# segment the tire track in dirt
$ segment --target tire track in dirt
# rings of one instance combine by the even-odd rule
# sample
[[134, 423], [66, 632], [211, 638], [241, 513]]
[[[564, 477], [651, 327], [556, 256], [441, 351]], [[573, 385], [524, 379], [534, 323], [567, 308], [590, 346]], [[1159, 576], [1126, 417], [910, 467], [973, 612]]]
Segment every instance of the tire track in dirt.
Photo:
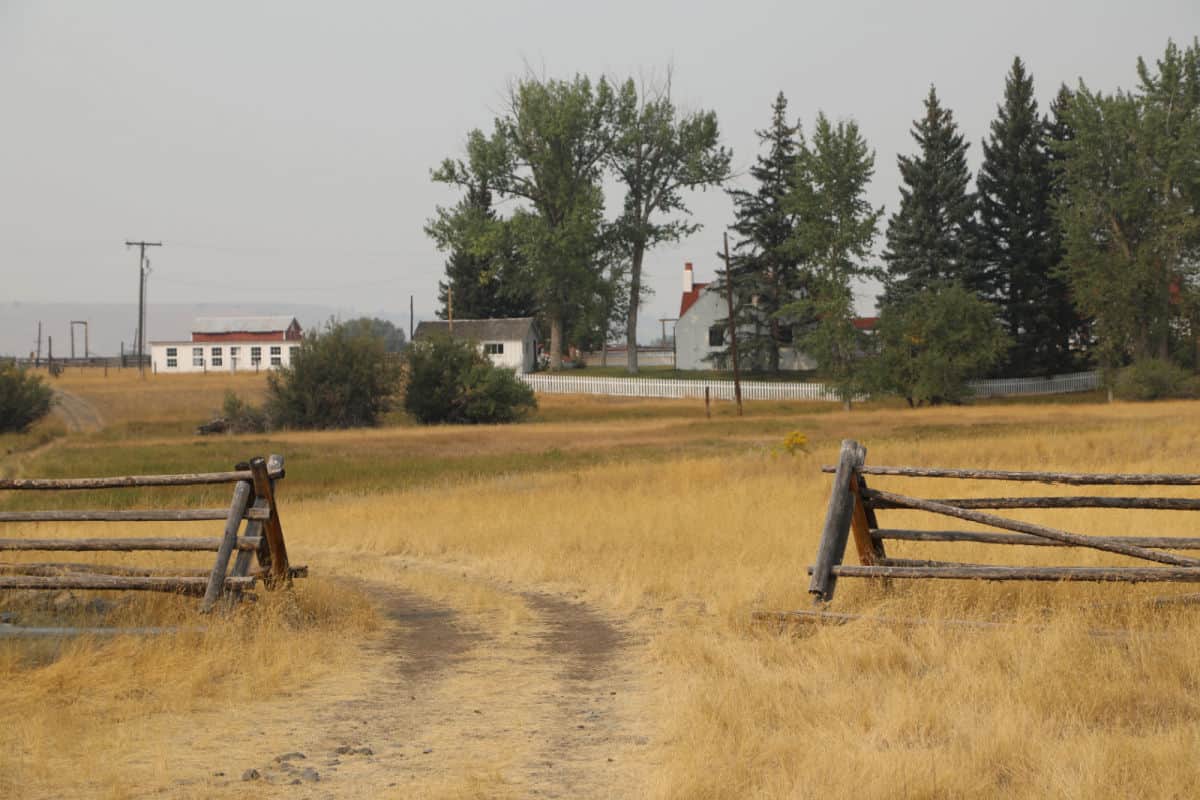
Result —
[[[357, 798], [433, 796], [572, 798], [640, 797], [645, 744], [641, 676], [630, 655], [639, 645], [618, 623], [586, 604], [553, 593], [501, 586], [429, 565], [405, 564], [405, 571], [452, 575], [467, 591], [482, 586], [520, 600], [528, 613], [519, 620], [500, 624], [493, 611], [477, 604], [460, 608], [387, 581], [346, 581], [375, 600], [386, 623], [384, 632], [367, 645], [354, 672], [327, 677], [286, 696], [257, 704], [249, 716], [225, 732], [226, 740], [251, 744], [231, 751], [219, 741], [195, 742], [196, 764], [223, 764], [225, 776], [217, 779], [193, 766], [178, 776], [177, 788], [224, 797], [251, 790], [256, 796]], [[249, 769], [258, 771], [250, 784], [238, 779]], [[254, 752], [254, 761], [237, 755]]]
[[[54, 402], [51, 412], [64, 421], [69, 432], [93, 432], [103, 429], [105, 423], [101, 414], [87, 401], [75, 395], [59, 389], [54, 389]], [[7, 477], [15, 477], [21, 475], [26, 465], [62, 444], [65, 439], [61, 436], [57, 436], [31, 449], [5, 453], [0, 450], [0, 475]]]
[[54, 389], [54, 395], [55, 403], [54, 410], [65, 422], [69, 431], [77, 433], [98, 431], [104, 427], [105, 423], [99, 411], [87, 401], [75, 394], [59, 389]]
[[[530, 768], [531, 785], [541, 788], [530, 795], [555, 798], [588, 796], [582, 793], [594, 782], [597, 765], [617, 763], [612, 755], [614, 740], [622, 734], [614, 710], [617, 689], [613, 688], [620, 658], [629, 642], [627, 634], [584, 604], [540, 593], [522, 593], [524, 600], [540, 616], [545, 629], [539, 637], [538, 649], [557, 669], [556, 691], [544, 693], [543, 701], [553, 706], [557, 720], [544, 732], [539, 761]], [[625, 796], [613, 792], [617, 787], [610, 780], [600, 792], [590, 796]]]

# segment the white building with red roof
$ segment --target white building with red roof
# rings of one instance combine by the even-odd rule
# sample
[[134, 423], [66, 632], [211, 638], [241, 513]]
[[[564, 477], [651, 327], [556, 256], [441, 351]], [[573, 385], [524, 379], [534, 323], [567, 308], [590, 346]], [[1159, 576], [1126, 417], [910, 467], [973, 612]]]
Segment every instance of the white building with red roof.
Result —
[[272, 369], [289, 366], [301, 343], [302, 331], [296, 319], [290, 316], [240, 316], [236, 317], [198, 317], [193, 324], [191, 339], [179, 341], [150, 341], [151, 362], [156, 373], [234, 372], [247, 370]]
[[[695, 281], [693, 264], [689, 262], [684, 265], [680, 313], [675, 329], [676, 365], [680, 370], [710, 370], [722, 367], [712, 360], [712, 355], [727, 349], [728, 325], [720, 321], [728, 319], [728, 300], [709, 283]], [[780, 368], [789, 371], [813, 370], [817, 367], [815, 360], [805, 353], [793, 347], [784, 347], [780, 353]], [[860, 317], [853, 321], [858, 330], [870, 331], [875, 328], [876, 317]]]

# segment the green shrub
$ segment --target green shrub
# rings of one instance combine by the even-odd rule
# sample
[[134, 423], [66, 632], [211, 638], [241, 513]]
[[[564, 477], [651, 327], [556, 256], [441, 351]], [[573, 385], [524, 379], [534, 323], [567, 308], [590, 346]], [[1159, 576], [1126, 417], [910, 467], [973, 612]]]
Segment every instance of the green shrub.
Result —
[[261, 407], [255, 406], [239, 397], [233, 390], [226, 390], [222, 408], [222, 416], [226, 423], [228, 431], [235, 433], [262, 433], [268, 429], [268, 422], [266, 412]]
[[399, 386], [400, 370], [396, 359], [386, 353], [384, 340], [364, 325], [331, 322], [323, 330], [306, 335], [289, 367], [269, 373], [265, 411], [273, 426], [302, 429], [323, 429], [374, 426], [390, 407]]
[[1115, 396], [1124, 400], [1144, 401], [1169, 398], [1189, 398], [1197, 396], [1197, 379], [1187, 370], [1165, 359], [1144, 359], [1120, 370], [1117, 374], [1113, 388]]
[[53, 391], [38, 376], [11, 362], [0, 364], [0, 432], [23, 432], [34, 422], [48, 414], [53, 404]]
[[903, 396], [911, 406], [959, 403], [971, 395], [970, 380], [981, 377], [1001, 361], [1010, 343], [997, 322], [995, 308], [958, 284], [946, 284], [882, 309], [874, 342], [880, 351], [868, 367], [870, 389], [875, 393]]
[[505, 423], [519, 420], [537, 406], [532, 389], [517, 378], [513, 371], [494, 366], [480, 351], [474, 343], [455, 340], [447, 336], [436, 336], [414, 343], [406, 352], [408, 379], [405, 394], [405, 409], [422, 424], [443, 423], [463, 423], [470, 424]]

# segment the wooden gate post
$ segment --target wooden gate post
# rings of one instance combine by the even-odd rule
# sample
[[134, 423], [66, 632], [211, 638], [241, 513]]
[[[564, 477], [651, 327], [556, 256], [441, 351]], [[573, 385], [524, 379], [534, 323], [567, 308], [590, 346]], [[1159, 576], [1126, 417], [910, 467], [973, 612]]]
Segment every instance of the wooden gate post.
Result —
[[[253, 486], [255, 497], [265, 500], [270, 515], [263, 523], [263, 546], [259, 550], [259, 561], [264, 571], [263, 579], [268, 588], [289, 583], [290, 579], [289, 562], [273, 491], [273, 482], [270, 478], [267, 461], [260, 457], [250, 460], [250, 469], [253, 476]], [[282, 458], [271, 457], [282, 469]]]
[[239, 481], [236, 485], [224, 532], [206, 590], [201, 611], [209, 612], [221, 595], [225, 586], [227, 568], [238, 538], [238, 533], [250, 501], [251, 485], [246, 481]]
[[843, 440], [818, 551], [813, 568], [809, 591], [819, 601], [830, 601], [837, 581], [832, 568], [842, 563], [848, 541], [857, 494], [853, 481], [857, 481], [858, 471], [865, 461], [866, 449], [855, 440]]

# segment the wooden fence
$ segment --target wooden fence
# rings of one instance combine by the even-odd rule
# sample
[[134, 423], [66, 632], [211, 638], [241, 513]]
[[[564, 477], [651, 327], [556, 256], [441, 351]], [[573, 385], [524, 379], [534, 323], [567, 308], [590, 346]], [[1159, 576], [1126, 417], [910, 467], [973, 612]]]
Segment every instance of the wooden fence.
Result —
[[0, 491], [66, 491], [234, 484], [229, 508], [98, 510], [34, 510], [0, 511], [0, 524], [79, 523], [191, 522], [225, 520], [224, 531], [220, 537], [30, 538], [0, 538], [0, 552], [143, 552], [148, 551], [215, 552], [211, 568], [157, 568], [79, 563], [0, 562], [0, 590], [105, 590], [170, 592], [202, 596], [202, 610], [208, 611], [223, 597], [235, 602], [260, 579], [268, 589], [290, 584], [292, 578], [307, 574], [306, 568], [290, 566], [276, 501], [276, 482], [285, 476], [283, 456], [272, 455], [268, 459], [254, 458], [228, 472], [61, 479], [0, 479]]
[[[817, 556], [810, 572], [809, 592], [822, 601], [832, 600], [838, 578], [1075, 581], [1113, 581], [1136, 582], [1169, 581], [1200, 582], [1200, 559], [1167, 551], [1200, 550], [1200, 538], [1160, 536], [1100, 536], [1076, 533], [980, 511], [1009, 509], [1098, 508], [1200, 511], [1200, 499], [1173, 497], [1142, 497], [1074, 496], [925, 499], [867, 487], [866, 475], [1025, 482], [1074, 485], [1200, 486], [1200, 474], [1095, 474], [871, 466], [865, 464], [866, 448], [851, 439], [843, 442], [838, 465], [822, 469], [835, 475]], [[1130, 557], [1155, 566], [1080, 567], [1076, 566], [1004, 566], [890, 558], [884, 546], [887, 540], [986, 543], [990, 544], [1088, 548]], [[877, 512], [889, 509], [917, 510], [991, 527], [997, 531], [915, 530], [880, 527]], [[859, 565], [842, 564], [852, 534]]]
[[[707, 389], [712, 399], [733, 401], [734, 397], [734, 383], [728, 380], [701, 380], [609, 377], [537, 373], [518, 376], [537, 392], [552, 394], [578, 394], [667, 399], [704, 398]], [[1095, 390], [1100, 385], [1098, 372], [1085, 372], [1046, 378], [1022, 378], [976, 381], [970, 384], [976, 396], [985, 397], [1012, 395], [1053, 394]], [[745, 400], [799, 400], [840, 402], [840, 398], [834, 390], [818, 382], [787, 382], [741, 381], [742, 395]]]

